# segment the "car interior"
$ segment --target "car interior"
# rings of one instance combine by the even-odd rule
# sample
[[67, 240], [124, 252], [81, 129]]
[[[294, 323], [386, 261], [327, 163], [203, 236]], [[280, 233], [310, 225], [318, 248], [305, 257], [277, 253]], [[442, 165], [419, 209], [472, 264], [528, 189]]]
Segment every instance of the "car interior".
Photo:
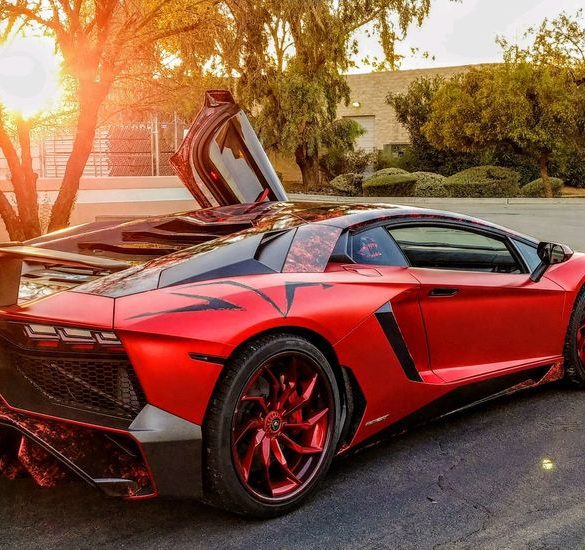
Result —
[[413, 267], [500, 273], [522, 273], [523, 269], [508, 247], [504, 240], [467, 230], [445, 226], [431, 225], [407, 225], [400, 227], [378, 227], [355, 234], [352, 241], [352, 257], [357, 263], [377, 265], [409, 265]]

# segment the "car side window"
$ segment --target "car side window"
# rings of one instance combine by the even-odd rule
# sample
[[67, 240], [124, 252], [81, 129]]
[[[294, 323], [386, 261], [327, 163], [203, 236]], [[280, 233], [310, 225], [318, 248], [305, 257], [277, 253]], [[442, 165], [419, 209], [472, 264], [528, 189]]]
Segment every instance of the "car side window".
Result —
[[522, 256], [530, 271], [532, 272], [540, 265], [541, 261], [537, 253], [537, 245], [532, 245], [513, 239], [514, 244]]
[[409, 225], [396, 228], [389, 228], [390, 233], [413, 267], [470, 271], [502, 273], [521, 273], [524, 271], [506, 244], [505, 239], [489, 236], [469, 230], [437, 225], [423, 225], [417, 226]]
[[359, 264], [387, 266], [408, 266], [406, 259], [397, 245], [389, 235], [385, 228], [379, 226], [356, 233], [351, 238], [351, 254], [353, 261]]

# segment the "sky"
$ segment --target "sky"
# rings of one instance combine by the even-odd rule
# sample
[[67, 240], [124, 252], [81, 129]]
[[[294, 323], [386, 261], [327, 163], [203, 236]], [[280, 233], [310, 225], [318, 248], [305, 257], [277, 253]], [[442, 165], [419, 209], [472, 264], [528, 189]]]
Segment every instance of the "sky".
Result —
[[[573, 14], [581, 7], [585, 8], [585, 0], [462, 0], [458, 3], [447, 0], [431, 0], [431, 12], [420, 28], [411, 27], [406, 38], [396, 49], [407, 57], [401, 63], [401, 69], [427, 68], [496, 62], [501, 61], [500, 47], [495, 42], [497, 36], [502, 36], [513, 42], [522, 42], [523, 35], [529, 26], [539, 25], [545, 17], [553, 18], [563, 11]], [[363, 32], [358, 35], [360, 46], [360, 57], [375, 55], [382, 58], [381, 51], [375, 39], [369, 38]], [[411, 47], [418, 48], [429, 53], [431, 57], [425, 60], [422, 55], [407, 55]], [[368, 68], [361, 66], [352, 72], [369, 72]]]

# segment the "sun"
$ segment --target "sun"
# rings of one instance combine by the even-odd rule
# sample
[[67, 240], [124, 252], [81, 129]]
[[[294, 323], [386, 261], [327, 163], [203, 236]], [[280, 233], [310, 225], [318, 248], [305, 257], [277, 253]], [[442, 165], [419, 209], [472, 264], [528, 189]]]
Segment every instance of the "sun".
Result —
[[60, 79], [60, 62], [54, 51], [54, 44], [47, 38], [20, 37], [0, 45], [0, 106], [4, 107], [10, 113], [26, 118], [32, 117], [57, 110], [62, 99], [63, 91]]

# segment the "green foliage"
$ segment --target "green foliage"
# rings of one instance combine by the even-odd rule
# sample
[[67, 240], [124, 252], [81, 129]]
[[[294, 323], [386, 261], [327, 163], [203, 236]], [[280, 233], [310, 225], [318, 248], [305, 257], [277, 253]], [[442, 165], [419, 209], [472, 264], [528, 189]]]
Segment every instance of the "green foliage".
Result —
[[353, 172], [362, 173], [371, 162], [371, 154], [361, 150], [355, 151], [354, 146], [355, 140], [364, 133], [363, 129], [356, 121], [349, 119], [340, 119], [333, 122], [323, 135], [323, 144], [327, 149], [325, 153], [320, 157], [319, 162], [321, 169], [328, 180], [342, 174]]
[[523, 37], [530, 42], [525, 48], [510, 43], [501, 37], [497, 40], [504, 50], [505, 58], [508, 62], [531, 62], [541, 65], [547, 65], [553, 67], [562, 67], [570, 70], [577, 81], [585, 81], [585, 18], [584, 13], [581, 8], [573, 15], [563, 12], [552, 20], [547, 18], [537, 27], [531, 27]]
[[387, 167], [389, 168], [384, 168], [376, 171], [372, 176], [373, 177], [381, 176], [396, 175], [404, 175], [409, 173], [405, 170], [401, 168], [395, 167]]
[[379, 197], [405, 197], [414, 196], [415, 187], [417, 182], [416, 178], [409, 174], [395, 174], [391, 175], [378, 173], [365, 180], [363, 184], [363, 192], [364, 196]]
[[539, 168], [532, 159], [514, 152], [507, 145], [503, 145], [487, 152], [482, 155], [482, 164], [489, 165], [495, 165], [510, 168], [517, 172], [520, 178], [519, 182], [521, 186], [539, 177]]
[[437, 172], [447, 175], [478, 164], [479, 158], [478, 154], [456, 152], [445, 148], [439, 148], [432, 145], [423, 132], [423, 128], [431, 116], [434, 97], [446, 82], [442, 77], [428, 78], [421, 78], [413, 81], [405, 93], [400, 94], [392, 93], [388, 94], [386, 101], [394, 109], [397, 119], [407, 129], [411, 143], [404, 156], [398, 159], [397, 165], [408, 170], [416, 170]]
[[496, 197], [513, 197], [518, 195], [520, 191], [519, 184], [519, 174], [512, 169], [495, 166], [479, 166], [462, 171], [449, 177], [444, 181], [445, 187], [450, 197], [460, 198], [471, 197], [485, 198]]
[[432, 101], [430, 117], [422, 129], [424, 134], [435, 147], [456, 150], [466, 153], [480, 153], [500, 147], [506, 147], [539, 165], [541, 172], [546, 171], [549, 161], [558, 151], [576, 138], [578, 117], [580, 111], [577, 86], [568, 71], [546, 66], [515, 62], [500, 65], [475, 68], [455, 77], [439, 88]]
[[307, 186], [314, 189], [319, 183], [319, 159], [326, 144], [327, 134], [336, 117], [336, 108], [339, 103], [349, 101], [349, 89], [344, 75], [351, 67], [358, 48], [355, 31], [367, 24], [382, 46], [388, 65], [395, 66], [400, 57], [393, 47], [412, 22], [420, 24], [430, 9], [430, 0], [314, 0], [308, 3], [295, 0], [225, 0], [224, 4], [229, 14], [228, 22], [220, 38], [222, 57], [221, 68], [226, 75], [238, 76], [235, 82], [239, 99], [255, 117], [255, 124], [266, 147], [287, 154], [294, 154]]
[[339, 175], [353, 172], [356, 173], [363, 173], [371, 163], [371, 154], [361, 150], [344, 152], [337, 149], [327, 151], [320, 159], [320, 168], [328, 181]]
[[551, 168], [551, 172], [557, 177], [563, 180], [566, 185], [579, 188], [585, 188], [585, 152], [581, 150], [568, 149], [560, 153]]
[[350, 173], [337, 176], [329, 182], [329, 186], [338, 194], [349, 196], [362, 196], [362, 183], [364, 178], [362, 174]]
[[410, 175], [416, 178], [415, 196], [422, 197], [448, 197], [449, 195], [445, 186], [445, 176], [436, 173], [420, 171], [411, 173]]
[[[546, 197], [545, 187], [542, 178], [539, 178], [523, 186], [520, 193], [524, 197], [533, 197], [537, 198], [542, 197]], [[552, 177], [549, 178], [552, 188], [554, 197], [560, 197], [564, 183], [561, 179]]]
[[394, 167], [398, 167], [399, 159], [394, 158], [389, 152], [382, 150], [377, 150], [373, 155], [373, 166], [374, 172], [385, 168]]

